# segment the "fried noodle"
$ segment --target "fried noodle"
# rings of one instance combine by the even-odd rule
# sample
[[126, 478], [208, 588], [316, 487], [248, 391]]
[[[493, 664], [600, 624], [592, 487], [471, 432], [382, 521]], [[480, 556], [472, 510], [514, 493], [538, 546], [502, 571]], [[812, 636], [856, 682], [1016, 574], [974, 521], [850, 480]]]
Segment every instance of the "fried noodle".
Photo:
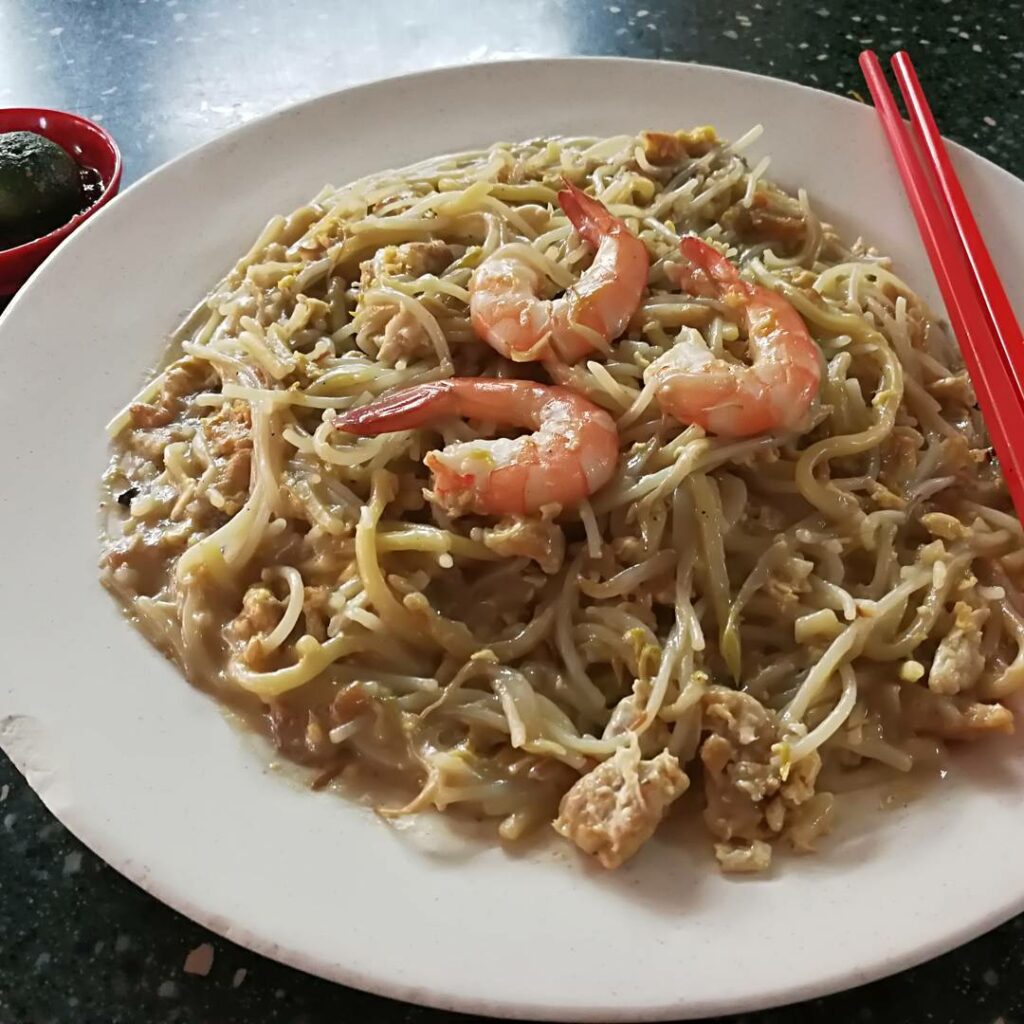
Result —
[[[112, 421], [102, 577], [152, 641], [176, 659], [189, 679], [239, 710], [288, 757], [363, 788], [385, 786], [379, 805], [388, 814], [459, 808], [496, 819], [506, 841], [560, 815], [556, 826], [588, 850], [578, 814], [608, 823], [601, 792], [648, 810], [702, 779], [704, 820], [724, 869], [763, 869], [777, 838], [805, 850], [828, 825], [835, 791], [864, 775], [907, 772], [945, 744], [1010, 730], [1013, 716], [1003, 702], [1024, 683], [1021, 529], [1012, 510], [955, 346], [933, 314], [880, 253], [859, 240], [850, 246], [817, 217], [805, 192], [792, 197], [765, 178], [767, 159], [754, 165], [707, 129], [677, 134], [668, 154], [655, 135], [543, 139], [433, 159], [324, 191], [288, 217], [276, 217], [177, 334], [165, 369]], [[468, 308], [472, 271], [500, 246], [511, 246], [559, 293], [583, 274], [592, 258], [554, 199], [564, 178], [596, 196], [642, 240], [651, 259], [647, 295], [623, 336], [562, 372], [562, 382], [609, 411], [619, 425], [620, 459], [614, 479], [581, 505], [529, 517], [452, 516], [426, 497], [431, 478], [422, 458], [434, 446], [496, 435], [494, 424], [458, 421], [364, 439], [337, 429], [338, 414], [402, 387], [461, 375], [542, 379], [538, 364], [507, 362], [474, 335]], [[806, 430], [738, 439], [711, 435], [662, 414], [643, 370], [692, 330], [725, 359], [743, 360], [746, 327], [726, 302], [680, 294], [669, 273], [688, 234], [715, 244], [753, 281], [783, 296], [799, 313], [822, 354], [822, 388]], [[601, 859], [614, 867], [631, 841]]]

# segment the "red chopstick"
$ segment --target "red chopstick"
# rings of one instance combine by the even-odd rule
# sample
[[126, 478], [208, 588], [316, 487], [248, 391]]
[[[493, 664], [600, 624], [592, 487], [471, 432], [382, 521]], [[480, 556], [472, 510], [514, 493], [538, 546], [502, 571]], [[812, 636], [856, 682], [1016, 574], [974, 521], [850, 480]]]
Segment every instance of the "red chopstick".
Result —
[[1018, 392], [1015, 377], [1011, 375], [981, 299], [982, 284], [976, 281], [961, 242], [945, 210], [939, 205], [876, 56], [872, 51], [863, 51], [859, 61], [902, 180], [920, 234], [933, 269], [1006, 482], [1019, 517], [1024, 518], [1024, 443], [1017, 453], [1013, 440], [1024, 441], [1024, 401]]
[[901, 50], [892, 59], [892, 66], [923, 153], [927, 154], [929, 166], [956, 227], [974, 274], [974, 279], [989, 320], [1019, 394], [1024, 402], [1024, 337], [998, 274], [940, 134], [909, 54]]

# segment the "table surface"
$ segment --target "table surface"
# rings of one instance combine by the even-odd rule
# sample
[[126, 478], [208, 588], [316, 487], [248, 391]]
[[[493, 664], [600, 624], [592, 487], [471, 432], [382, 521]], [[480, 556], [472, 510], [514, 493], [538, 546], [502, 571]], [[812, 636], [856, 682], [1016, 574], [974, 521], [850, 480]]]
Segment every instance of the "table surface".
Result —
[[[1024, 15], [1020, 2], [987, 3], [946, 0], [817, 0], [478, 0], [474, 2], [283, 0], [0, 0], [0, 106], [39, 105], [75, 110], [103, 123], [121, 143], [127, 184], [170, 158], [268, 110], [358, 82], [440, 65], [536, 55], [607, 54], [710, 63], [782, 77], [842, 94], [863, 90], [855, 57], [867, 45], [886, 55], [905, 46], [916, 55], [939, 121], [948, 135], [1016, 173], [1024, 156]], [[207, 932], [134, 887], [77, 842], [45, 809], [10, 763], [0, 754], [0, 1024], [306, 1024], [333, 1019], [432, 1024], [455, 1016], [401, 1004], [342, 988], [268, 961]], [[735, 1018], [732, 1024], [816, 1024], [831, 1020], [992, 1024], [1024, 1021], [1024, 916], [932, 963], [861, 989], [792, 1008]], [[208, 944], [190, 963], [214, 955], [208, 974], [188, 973], [188, 953]]]

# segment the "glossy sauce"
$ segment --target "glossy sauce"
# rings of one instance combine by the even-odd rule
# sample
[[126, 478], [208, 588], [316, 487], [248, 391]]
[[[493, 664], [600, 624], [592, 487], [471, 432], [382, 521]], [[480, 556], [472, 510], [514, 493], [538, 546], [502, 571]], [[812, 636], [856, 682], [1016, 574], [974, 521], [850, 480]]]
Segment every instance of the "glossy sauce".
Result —
[[98, 170], [87, 165], [79, 164], [78, 169], [82, 192], [82, 200], [74, 215], [84, 212], [97, 202], [104, 190], [104, 183]]

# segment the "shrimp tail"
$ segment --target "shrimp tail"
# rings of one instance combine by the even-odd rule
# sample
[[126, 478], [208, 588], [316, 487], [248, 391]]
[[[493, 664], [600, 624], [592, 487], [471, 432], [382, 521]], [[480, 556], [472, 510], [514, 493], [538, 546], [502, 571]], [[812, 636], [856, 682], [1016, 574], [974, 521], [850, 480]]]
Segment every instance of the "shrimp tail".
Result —
[[734, 265], [709, 244], [695, 236], [686, 236], [680, 240], [680, 252], [688, 263], [676, 271], [677, 283], [690, 294], [712, 297], [719, 295], [724, 288], [734, 289], [743, 283]]
[[334, 422], [337, 429], [360, 436], [376, 436], [384, 433], [418, 428], [428, 422], [444, 416], [457, 414], [455, 388], [452, 379], [414, 385], [383, 397], [361, 407], [349, 410], [335, 418]]
[[557, 195], [559, 204], [579, 235], [591, 248], [596, 250], [605, 236], [616, 232], [621, 229], [621, 221], [614, 217], [600, 201], [588, 195], [563, 177], [564, 188]]

